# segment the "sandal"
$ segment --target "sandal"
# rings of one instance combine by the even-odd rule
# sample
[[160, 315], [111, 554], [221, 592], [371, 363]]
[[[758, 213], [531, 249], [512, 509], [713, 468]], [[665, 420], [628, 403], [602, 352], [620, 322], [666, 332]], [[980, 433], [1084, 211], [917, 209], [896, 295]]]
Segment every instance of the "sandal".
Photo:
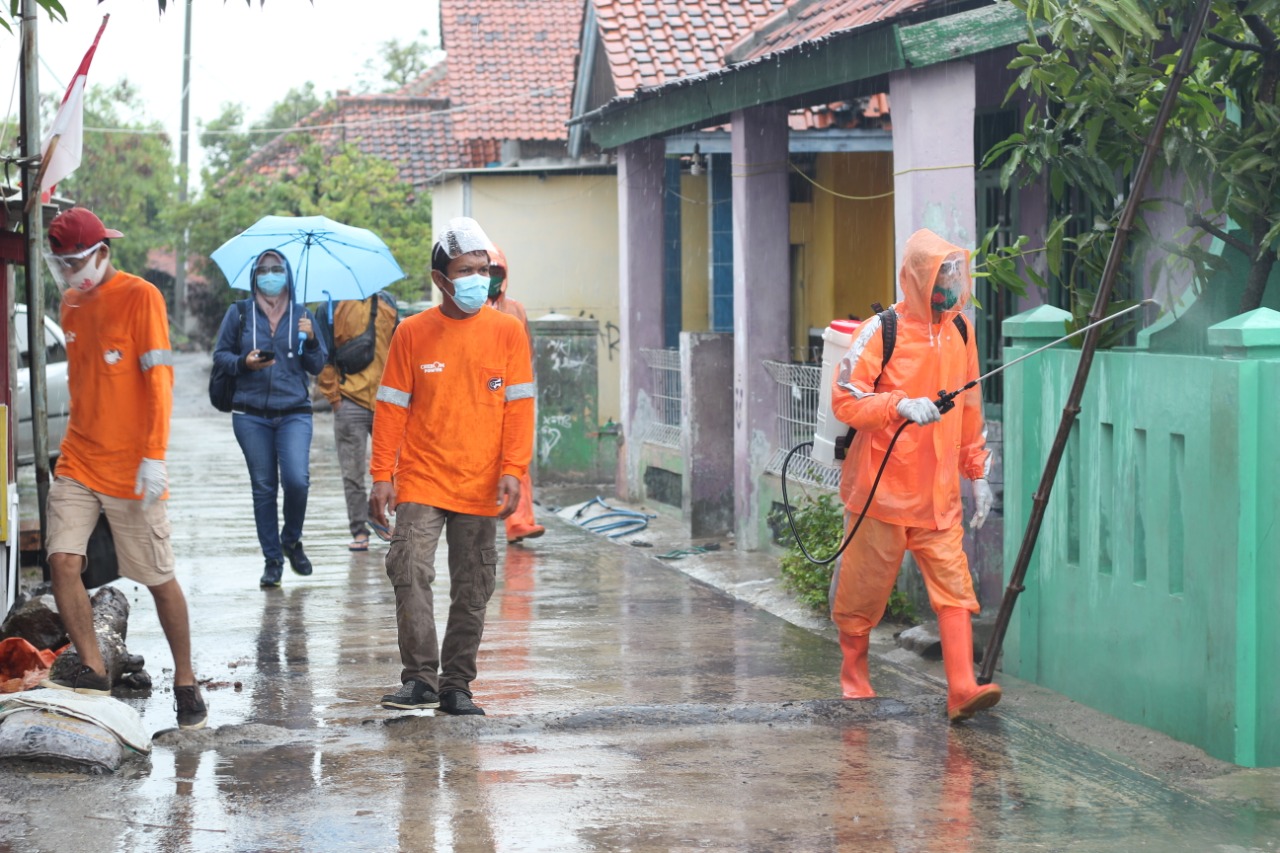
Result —
[[393, 528], [385, 527], [375, 522], [370, 521], [369, 524], [380, 539], [385, 542], [390, 542], [393, 535]]
[[368, 552], [370, 540], [368, 533], [364, 535], [356, 537], [348, 546], [348, 550], [352, 552]]

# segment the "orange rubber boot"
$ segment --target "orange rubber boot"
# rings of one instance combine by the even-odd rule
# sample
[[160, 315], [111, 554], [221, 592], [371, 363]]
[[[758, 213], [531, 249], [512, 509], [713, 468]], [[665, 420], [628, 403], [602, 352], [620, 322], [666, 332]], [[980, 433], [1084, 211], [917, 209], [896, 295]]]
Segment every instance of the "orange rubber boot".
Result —
[[971, 614], [967, 609], [959, 607], [944, 607], [937, 613], [948, 689], [947, 708], [949, 720], [954, 723], [972, 718], [977, 711], [993, 707], [1002, 699], [1002, 690], [997, 684], [978, 685], [974, 674]]
[[843, 653], [843, 661], [841, 669], [841, 683], [844, 699], [857, 699], [874, 698], [876, 695], [870, 684], [868, 657], [869, 635], [855, 636], [839, 632], [840, 645]]

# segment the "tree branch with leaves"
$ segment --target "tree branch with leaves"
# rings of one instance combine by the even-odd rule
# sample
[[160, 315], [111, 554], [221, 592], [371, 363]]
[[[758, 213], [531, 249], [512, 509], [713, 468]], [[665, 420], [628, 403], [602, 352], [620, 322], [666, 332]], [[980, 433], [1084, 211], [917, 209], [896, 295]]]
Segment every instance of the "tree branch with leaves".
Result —
[[[1046, 182], [1053, 212], [1044, 247], [1048, 274], [1079, 288], [1101, 270], [1134, 172], [1176, 59], [1177, 42], [1196, 5], [1192, 0], [1160, 4], [1133, 0], [1010, 0], [1028, 15], [1028, 38], [1009, 67], [1019, 73], [1005, 100], [1021, 96], [1028, 102], [1021, 131], [993, 147], [985, 162], [1003, 162], [1002, 185]], [[1187, 259], [1199, 283], [1226, 266], [1223, 257], [1203, 249], [1203, 237], [1220, 239], [1225, 251], [1243, 255], [1248, 270], [1238, 308], [1242, 313], [1260, 306], [1280, 252], [1280, 109], [1275, 101], [1280, 74], [1280, 3], [1275, 0], [1220, 0], [1214, 3], [1210, 26], [1196, 47], [1192, 72], [1179, 93], [1178, 106], [1167, 127], [1154, 178], [1179, 193], [1188, 226], [1183, 240], [1157, 240], [1163, 249]], [[988, 251], [992, 280], [1000, 284], [1026, 270], [1000, 261], [1014, 255], [1014, 248]], [[1092, 211], [1093, 222], [1078, 221], [1082, 206]], [[1032, 270], [1027, 276], [1042, 285], [1045, 279]], [[1149, 210], [1169, 202], [1148, 200]]]

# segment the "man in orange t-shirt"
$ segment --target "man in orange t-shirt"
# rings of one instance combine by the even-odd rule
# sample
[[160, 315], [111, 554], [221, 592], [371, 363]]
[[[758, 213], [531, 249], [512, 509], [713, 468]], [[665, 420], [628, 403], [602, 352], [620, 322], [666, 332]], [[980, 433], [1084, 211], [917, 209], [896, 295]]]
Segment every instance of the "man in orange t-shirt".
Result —
[[[513, 513], [520, 499], [520, 483], [532, 458], [534, 389], [529, 341], [520, 321], [485, 305], [489, 284], [489, 240], [474, 220], [460, 216], [436, 241], [432, 255], [432, 278], [444, 297], [441, 305], [403, 321], [393, 337], [377, 397], [372, 440], [370, 516], [374, 522], [388, 527], [387, 512], [396, 512], [395, 533], [385, 562], [393, 586], [402, 669], [400, 691], [382, 697], [382, 707], [401, 709], [437, 708], [448, 714], [482, 715], [471, 694], [487, 604], [496, 586], [496, 521]], [[442, 531], [447, 539], [450, 580], [450, 609], [443, 642], [437, 643], [432, 592], [435, 553]]]
[[54, 595], [63, 624], [81, 659], [79, 670], [44, 685], [91, 695], [110, 695], [111, 686], [97, 642], [91, 606], [82, 580], [89, 537], [103, 512], [111, 528], [121, 575], [149, 588], [174, 659], [174, 689], [180, 728], [203, 728], [207, 715], [191, 664], [189, 620], [185, 596], [176, 578], [166, 507], [167, 487], [166, 456], [174, 381], [165, 301], [151, 283], [113, 268], [110, 240], [124, 235], [108, 228], [88, 209], [74, 208], [58, 215], [49, 226], [49, 266], [63, 292], [61, 322], [67, 342], [70, 418], [54, 480], [49, 490], [47, 548]]

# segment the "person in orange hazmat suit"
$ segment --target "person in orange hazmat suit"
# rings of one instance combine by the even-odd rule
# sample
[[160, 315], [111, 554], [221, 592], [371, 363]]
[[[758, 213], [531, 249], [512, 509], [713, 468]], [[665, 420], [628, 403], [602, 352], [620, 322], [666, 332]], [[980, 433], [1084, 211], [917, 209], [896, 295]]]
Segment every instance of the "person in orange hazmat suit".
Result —
[[981, 392], [977, 386], [961, 394], [955, 411], [943, 417], [933, 398], [939, 389], [955, 389], [978, 377], [978, 358], [973, 333], [961, 313], [970, 298], [969, 252], [926, 229], [912, 234], [905, 245], [899, 279], [904, 299], [892, 308], [896, 315], [889, 359], [885, 361], [886, 324], [878, 314], [863, 325], [833, 377], [832, 406], [836, 418], [858, 430], [848, 451], [853, 460], [844, 469], [853, 482], [842, 484], [848, 519], [860, 514], [896, 429], [906, 421], [914, 423], [901, 432], [860, 527], [843, 556], [831, 586], [831, 610], [843, 653], [841, 683], [845, 699], [874, 698], [868, 671], [868, 635], [884, 614], [905, 550], [910, 550], [920, 568], [939, 625], [948, 687], [947, 710], [951, 722], [967, 719], [1001, 700], [999, 685], [978, 686], [974, 675], [971, 615], [979, 611], [964, 550], [960, 476], [973, 480], [975, 511], [971, 524], [979, 529], [991, 508], [993, 494], [985, 477], [991, 460], [985, 442]]
[[[503, 252], [495, 246], [489, 250], [491, 280], [488, 305], [521, 321], [529, 338], [531, 353], [533, 349], [533, 340], [526, 313], [522, 303], [509, 297], [507, 293], [509, 282], [509, 266]], [[536, 522], [533, 505], [531, 476], [526, 472], [521, 480], [520, 498], [516, 511], [506, 518], [505, 524], [507, 540], [509, 544], [540, 537], [545, 533], [545, 528]]]

